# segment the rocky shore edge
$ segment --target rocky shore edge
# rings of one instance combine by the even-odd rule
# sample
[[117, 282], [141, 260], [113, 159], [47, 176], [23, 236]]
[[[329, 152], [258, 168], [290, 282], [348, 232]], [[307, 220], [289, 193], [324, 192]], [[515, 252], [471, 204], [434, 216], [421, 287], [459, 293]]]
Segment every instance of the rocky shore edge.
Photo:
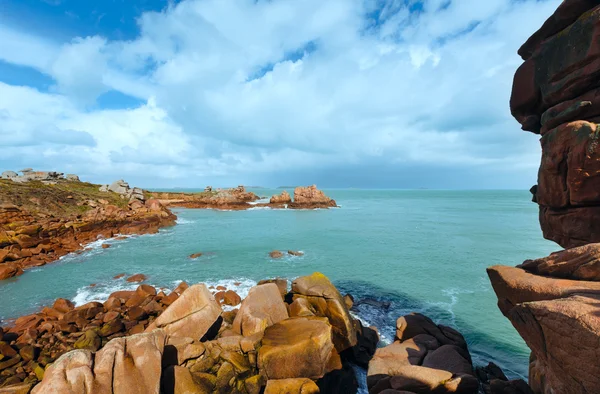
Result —
[[391, 345], [380, 347], [376, 327], [365, 327], [349, 313], [354, 300], [350, 295], [342, 296], [324, 274], [315, 273], [289, 282], [285, 279], [271, 279], [258, 282], [243, 300], [233, 289], [211, 288], [201, 283], [190, 286], [183, 281], [170, 293], [142, 283], [135, 291], [116, 291], [104, 303], [92, 302], [76, 307], [70, 301], [62, 299], [36, 313], [18, 318], [11, 327], [0, 328], [0, 394], [84, 393], [219, 393], [266, 394], [356, 393], [359, 385], [354, 369], [360, 367], [367, 370], [367, 385], [370, 394], [447, 393], [477, 393], [480, 389], [487, 393], [529, 393], [526, 382], [508, 380], [497, 366], [473, 367], [466, 341], [460, 333], [450, 327], [436, 324], [424, 315], [415, 313], [400, 317], [396, 324], [396, 339]]
[[0, 281], [20, 275], [27, 269], [44, 265], [73, 252], [80, 252], [86, 245], [99, 239], [132, 234], [153, 234], [163, 227], [175, 225], [177, 218], [168, 207], [181, 207], [203, 209], [241, 210], [259, 207], [302, 209], [323, 209], [337, 206], [336, 202], [314, 186], [295, 188], [293, 201], [287, 191], [272, 197], [269, 203], [254, 203], [261, 198], [242, 187], [213, 191], [210, 187], [203, 193], [172, 193], [152, 192], [130, 187], [127, 182], [120, 180], [110, 185], [96, 185], [80, 181], [78, 176], [71, 174], [64, 178], [62, 173], [35, 171], [26, 168], [21, 176], [11, 171], [4, 172], [0, 178]]

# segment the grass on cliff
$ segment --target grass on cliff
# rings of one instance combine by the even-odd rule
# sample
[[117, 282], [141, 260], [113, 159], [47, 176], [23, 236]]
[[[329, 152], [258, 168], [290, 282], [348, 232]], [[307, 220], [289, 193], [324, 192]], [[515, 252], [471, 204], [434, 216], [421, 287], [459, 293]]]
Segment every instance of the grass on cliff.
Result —
[[69, 216], [77, 216], [93, 208], [88, 205], [81, 205], [84, 201], [92, 200], [96, 202], [101, 199], [106, 200], [110, 204], [125, 208], [128, 203], [127, 199], [123, 199], [115, 192], [99, 192], [100, 185], [83, 182], [61, 180], [54, 184], [45, 184], [39, 181], [33, 181], [21, 183], [0, 179], [0, 204], [13, 204], [33, 214], [39, 213], [48, 215], [64, 217]]

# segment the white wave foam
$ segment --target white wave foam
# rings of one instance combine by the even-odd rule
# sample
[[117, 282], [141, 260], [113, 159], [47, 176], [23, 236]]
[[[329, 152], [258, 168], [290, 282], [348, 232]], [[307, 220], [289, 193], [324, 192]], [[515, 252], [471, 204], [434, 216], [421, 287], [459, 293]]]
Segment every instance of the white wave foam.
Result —
[[94, 287], [87, 286], [79, 288], [75, 296], [72, 300], [76, 306], [82, 305], [91, 302], [105, 302], [113, 292], [125, 290], [135, 290], [139, 285], [139, 283], [128, 283], [123, 278], [112, 280], [112, 282], [99, 283]]
[[273, 209], [273, 208], [266, 206], [259, 206], [261, 207], [256, 207], [248, 208], [247, 210], [251, 211], [252, 210], [269, 210]]
[[265, 197], [267, 198], [262, 198], [258, 200], [250, 202], [247, 204], [253, 205], [269, 203], [270, 202], [270, 198], [269, 198]]
[[176, 219], [176, 223], [179, 225], [190, 224], [196, 223], [196, 221], [188, 219], [183, 219], [185, 218], [178, 217], [178, 219]]

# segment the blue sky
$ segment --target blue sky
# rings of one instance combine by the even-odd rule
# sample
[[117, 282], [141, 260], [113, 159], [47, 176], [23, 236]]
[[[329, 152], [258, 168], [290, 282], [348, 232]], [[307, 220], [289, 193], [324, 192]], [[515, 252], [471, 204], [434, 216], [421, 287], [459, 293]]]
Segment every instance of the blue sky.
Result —
[[316, 182], [325, 187], [462, 188], [527, 188], [535, 183], [540, 151], [537, 137], [521, 131], [507, 109], [513, 73], [521, 62], [515, 51], [557, 7], [561, 0], [423, 0], [338, 0], [322, 1], [262, 0], [3, 0], [0, 15], [0, 170], [28, 167], [77, 173], [87, 180], [104, 183], [120, 178], [144, 187], [192, 187], [246, 184], [271, 186]]

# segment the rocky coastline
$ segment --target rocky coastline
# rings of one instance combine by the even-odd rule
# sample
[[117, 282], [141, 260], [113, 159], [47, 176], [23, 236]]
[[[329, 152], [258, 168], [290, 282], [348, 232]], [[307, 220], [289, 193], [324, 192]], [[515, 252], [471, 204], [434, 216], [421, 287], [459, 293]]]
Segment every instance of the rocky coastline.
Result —
[[171, 207], [179, 207], [201, 209], [243, 210], [261, 207], [266, 207], [274, 209], [324, 209], [337, 207], [336, 201], [327, 196], [314, 185], [306, 187], [295, 187], [294, 192], [294, 199], [285, 190], [281, 194], [272, 196], [268, 202], [258, 202], [262, 198], [248, 190], [243, 186], [231, 189], [214, 189], [209, 186], [203, 192], [197, 193], [165, 192], [147, 192], [150, 198], [156, 199], [166, 206]]
[[399, 317], [396, 326], [396, 339], [391, 345], [381, 346], [376, 327], [364, 327], [351, 313], [354, 299], [349, 295], [343, 296], [327, 278], [319, 272], [293, 280], [271, 279], [258, 282], [243, 300], [233, 289], [207, 287], [203, 284], [188, 285], [184, 281], [171, 291], [142, 284], [134, 291], [117, 291], [102, 303], [92, 302], [76, 307], [68, 300], [60, 299], [37, 313], [19, 318], [11, 326], [0, 329], [0, 393], [206, 393], [293, 393], [356, 393], [359, 385], [354, 368], [366, 368], [369, 393], [477, 393], [480, 389], [487, 393], [528, 393], [524, 381], [509, 381], [494, 364], [477, 368], [473, 366], [466, 341], [456, 330], [435, 323], [423, 315], [413, 314]]
[[[111, 191], [100, 192], [97, 185], [82, 182], [74, 178], [62, 178], [53, 173], [49, 181], [44, 179], [48, 173], [32, 172], [26, 180], [17, 181], [7, 178], [0, 179], [0, 280], [20, 275], [24, 270], [52, 262], [67, 254], [80, 251], [88, 244], [102, 238], [109, 238], [119, 235], [156, 233], [160, 227], [175, 225], [176, 217], [157, 200], [146, 199], [143, 193], [131, 193], [129, 188], [122, 194]], [[40, 178], [33, 178], [36, 174]]]
[[4, 171], [0, 177], [0, 281], [20, 275], [27, 269], [44, 265], [73, 252], [79, 252], [88, 244], [102, 238], [110, 238], [121, 235], [156, 233], [160, 228], [174, 225], [176, 217], [168, 207], [180, 207], [200, 209], [242, 210], [258, 207], [301, 209], [311, 209], [337, 207], [335, 202], [314, 186], [295, 188], [293, 202], [287, 192], [272, 197], [270, 203], [253, 203], [261, 198], [241, 186], [233, 189], [213, 190], [209, 187], [203, 193], [183, 193], [151, 192], [136, 188], [131, 188], [127, 182], [120, 180], [108, 185], [98, 185], [82, 182], [77, 175], [70, 174], [65, 177], [62, 173], [38, 171], [24, 169], [21, 175], [12, 171]]

